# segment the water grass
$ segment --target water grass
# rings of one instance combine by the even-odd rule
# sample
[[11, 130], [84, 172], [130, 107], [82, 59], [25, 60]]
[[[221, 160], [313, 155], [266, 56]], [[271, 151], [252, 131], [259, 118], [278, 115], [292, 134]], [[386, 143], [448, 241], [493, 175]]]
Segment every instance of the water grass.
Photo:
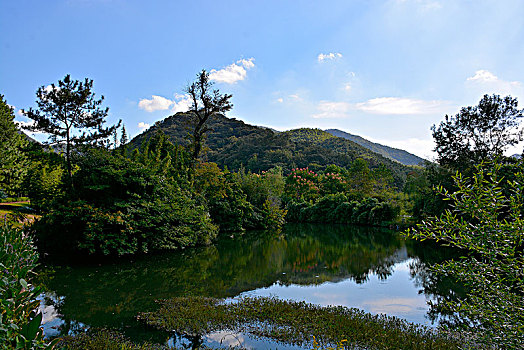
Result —
[[74, 336], [67, 336], [61, 339], [57, 346], [61, 349], [76, 350], [87, 350], [85, 349], [94, 350], [162, 350], [167, 349], [166, 347], [159, 345], [147, 343], [137, 344], [133, 343], [122, 335], [114, 331], [102, 329], [100, 330], [91, 330], [85, 333], [81, 333]]
[[358, 309], [343, 307], [323, 307], [302, 302], [280, 300], [275, 298], [243, 298], [233, 303], [226, 303], [220, 299], [197, 297], [181, 297], [160, 301], [159, 311], [142, 313], [137, 317], [148, 325], [162, 330], [192, 337], [200, 337], [211, 332], [220, 331], [227, 331], [248, 333], [257, 337], [268, 338], [283, 344], [289, 344], [312, 348], [340, 346], [342, 340], [345, 348], [364, 349], [457, 349], [464, 346], [464, 342], [456, 336], [423, 326], [414, 324], [395, 317], [383, 315], [373, 315]]

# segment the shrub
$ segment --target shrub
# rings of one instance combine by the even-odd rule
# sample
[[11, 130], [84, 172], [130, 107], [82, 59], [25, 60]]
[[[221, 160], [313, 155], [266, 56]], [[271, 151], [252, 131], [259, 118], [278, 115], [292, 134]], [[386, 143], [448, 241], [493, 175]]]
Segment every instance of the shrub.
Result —
[[2, 272], [0, 280], [0, 349], [52, 349], [57, 341], [48, 343], [43, 336], [43, 332], [41, 328], [42, 315], [38, 309], [40, 302], [36, 299], [41, 290], [31, 285], [28, 281], [37, 265], [38, 255], [35, 250], [30, 239], [22, 229], [13, 227], [8, 223], [0, 228], [0, 268]]
[[420, 224], [414, 229], [407, 232], [407, 236], [421, 240], [432, 239], [463, 250], [466, 256], [456, 261], [452, 260], [434, 266], [433, 270], [440, 276], [451, 276], [466, 285], [467, 297], [456, 300], [446, 300], [444, 304], [439, 306], [448, 311], [460, 315], [463, 321], [458, 326], [479, 335], [484, 342], [500, 348], [516, 349], [523, 347], [524, 331], [524, 274], [524, 238], [523, 234], [524, 220], [522, 216], [524, 199], [524, 173], [518, 171], [514, 174], [515, 180], [507, 182], [505, 190], [501, 185], [502, 179], [497, 175], [502, 165], [487, 166], [480, 164], [471, 178], [459, 174], [453, 177], [458, 190], [451, 193], [439, 187], [438, 192], [452, 203], [452, 209], [447, 209], [440, 217], [431, 219]]

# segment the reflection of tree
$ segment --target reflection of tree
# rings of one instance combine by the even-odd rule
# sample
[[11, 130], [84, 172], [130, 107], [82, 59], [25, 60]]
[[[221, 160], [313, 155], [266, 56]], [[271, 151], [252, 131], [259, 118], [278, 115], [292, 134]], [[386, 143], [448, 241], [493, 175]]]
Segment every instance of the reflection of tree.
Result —
[[432, 273], [430, 268], [433, 264], [440, 263], [451, 258], [460, 256], [460, 252], [451, 248], [440, 246], [433, 242], [417, 242], [411, 241], [408, 250], [415, 258], [410, 265], [410, 274], [415, 283], [415, 286], [421, 288], [420, 293], [424, 293], [431, 301], [429, 302], [430, 308], [428, 312], [428, 317], [433, 323], [438, 322], [443, 325], [455, 326], [463, 321], [455, 315], [445, 310], [444, 305], [448, 302], [454, 300], [458, 300], [465, 297], [465, 291], [463, 287], [451, 277]]
[[57, 305], [58, 311], [64, 315], [64, 320], [74, 320], [96, 327], [130, 328], [135, 334], [140, 332], [134, 318], [138, 312], [155, 309], [155, 299], [192, 295], [222, 298], [235, 296], [242, 292], [272, 285], [277, 282], [287, 285], [292, 283], [307, 285], [350, 278], [359, 283], [366, 281], [372, 272], [384, 279], [391, 275], [394, 264], [407, 258], [402, 242], [397, 235], [390, 231], [364, 227], [313, 225], [287, 226], [283, 234], [255, 233], [232, 239], [223, 239], [217, 245], [173, 253], [145, 257], [99, 266], [83, 266], [59, 269], [47, 283], [48, 288], [65, 297], [63, 302]]

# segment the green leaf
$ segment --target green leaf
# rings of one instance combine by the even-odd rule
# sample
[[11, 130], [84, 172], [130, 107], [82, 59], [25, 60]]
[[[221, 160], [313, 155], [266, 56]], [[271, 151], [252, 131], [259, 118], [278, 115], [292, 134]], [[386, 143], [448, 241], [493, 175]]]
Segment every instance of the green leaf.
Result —
[[38, 313], [30, 322], [23, 327], [21, 333], [26, 339], [31, 340], [35, 339], [35, 338], [38, 333], [41, 324], [42, 318], [42, 314]]
[[28, 288], [28, 285], [26, 281], [24, 279], [20, 279], [20, 283], [25, 290], [29, 289]]

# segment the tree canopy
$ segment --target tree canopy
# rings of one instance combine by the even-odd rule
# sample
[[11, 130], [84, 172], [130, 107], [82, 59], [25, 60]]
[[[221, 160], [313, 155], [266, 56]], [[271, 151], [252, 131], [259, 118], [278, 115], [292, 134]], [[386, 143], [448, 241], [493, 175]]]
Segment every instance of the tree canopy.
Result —
[[109, 136], [113, 134], [117, 126], [104, 127], [109, 108], [101, 108], [104, 98], [96, 99], [93, 90], [93, 81], [87, 78], [83, 82], [78, 80], [72, 80], [68, 73], [63, 80], [59, 80], [57, 85], [53, 84], [47, 86], [42, 86], [36, 91], [37, 101], [37, 109], [22, 110], [28, 118], [34, 120], [34, 124], [26, 129], [47, 133], [51, 144], [65, 147], [65, 155], [69, 179], [72, 175], [71, 151], [78, 146], [86, 144], [97, 145], [103, 145]]
[[498, 95], [484, 95], [477, 106], [463, 107], [457, 115], [451, 116], [446, 115], [444, 120], [437, 126], [433, 125], [431, 129], [436, 145], [435, 150], [438, 155], [439, 164], [456, 169], [462, 169], [469, 168], [483, 160], [492, 159], [502, 155], [507, 148], [523, 140], [523, 129], [519, 127], [522, 110], [518, 109], [517, 99], [507, 96], [502, 98]]
[[7, 104], [3, 95], [0, 95], [0, 150], [2, 150], [0, 153], [0, 189], [10, 193], [16, 192], [22, 182], [26, 169], [26, 157], [23, 151], [24, 146], [27, 144], [27, 141], [18, 128], [14, 121], [14, 117], [13, 108]]

